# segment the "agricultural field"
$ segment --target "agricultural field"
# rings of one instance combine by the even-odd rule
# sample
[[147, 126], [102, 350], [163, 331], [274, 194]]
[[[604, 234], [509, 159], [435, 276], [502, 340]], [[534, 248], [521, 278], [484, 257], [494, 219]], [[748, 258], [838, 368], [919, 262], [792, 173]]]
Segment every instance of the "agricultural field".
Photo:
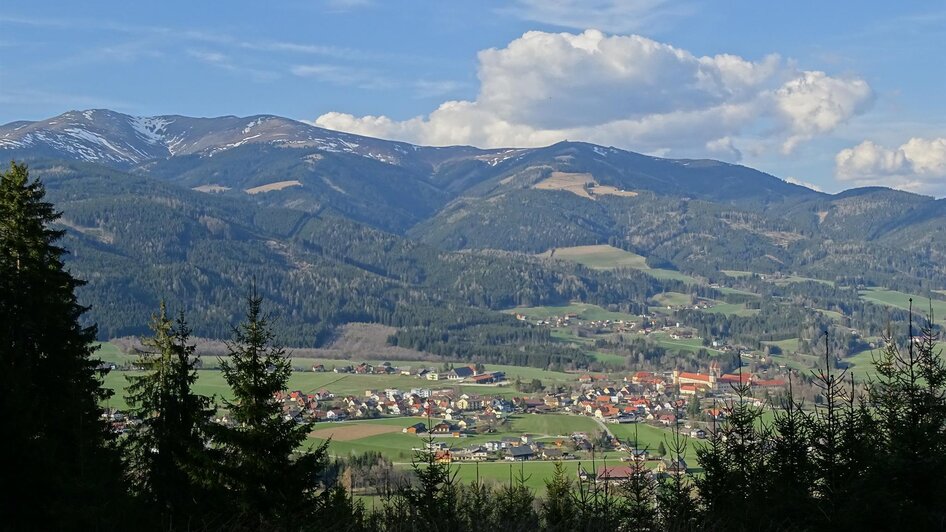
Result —
[[836, 311], [832, 311], [823, 309], [813, 309], [831, 320], [836, 323], [843, 323], [845, 316], [841, 313]]
[[711, 353], [720, 353], [723, 351], [709, 347], [703, 347], [701, 338], [687, 338], [673, 339], [667, 333], [661, 332], [656, 332], [649, 335], [647, 338], [658, 345], [672, 351], [684, 351], [694, 353], [704, 349]]
[[756, 293], [738, 289], [727, 287], [714, 286], [714, 289], [725, 295], [736, 295], [757, 298], [760, 296]]
[[748, 309], [745, 304], [739, 303], [737, 304], [733, 303], [717, 302], [712, 306], [702, 311], [704, 312], [719, 313], [728, 315], [749, 316], [759, 313], [759, 309]]
[[[670, 449], [670, 440], [673, 436], [672, 430], [660, 428], [642, 423], [630, 424], [608, 425], [613, 435], [624, 442], [636, 442], [635, 448], [648, 450], [651, 454], [655, 453], [662, 441], [666, 449]], [[704, 444], [702, 440], [685, 437], [688, 430], [681, 427], [681, 434], [688, 445], [683, 456], [692, 468], [697, 464], [696, 449]], [[619, 454], [611, 453], [613, 455], [619, 459]]]
[[[576, 262], [595, 269], [611, 269], [625, 267], [637, 269], [659, 279], [679, 280], [689, 284], [700, 284], [697, 280], [690, 276], [674, 270], [651, 268], [647, 266], [645, 257], [608, 245], [589, 245], [571, 247], [555, 248], [553, 258]], [[546, 257], [552, 256], [551, 250], [539, 255]]]
[[861, 298], [866, 301], [873, 303], [897, 308], [907, 310], [910, 308], [910, 298], [913, 298], [913, 309], [919, 315], [924, 316], [929, 313], [931, 302], [935, 321], [940, 324], [946, 325], [946, 301], [935, 299], [931, 299], [915, 295], [893, 290], [889, 290], [875, 287], [860, 291]]
[[[427, 440], [426, 436], [411, 435], [400, 432], [402, 428], [420, 422], [427, 422], [426, 418], [408, 417], [349, 422], [316, 424], [310, 434], [309, 445], [319, 445], [331, 438], [328, 449], [335, 457], [368, 451], [377, 451], [402, 467], [406, 467], [416, 455], [413, 449], [422, 447]], [[540, 414], [521, 414], [512, 416], [509, 424], [503, 425], [499, 432], [463, 438], [435, 437], [435, 441], [443, 441], [455, 448], [463, 448], [512, 436], [517, 437], [526, 434], [540, 441], [553, 442], [556, 436], [567, 436], [575, 432], [584, 432], [591, 435], [601, 432], [601, 427], [592, 418], [572, 415]], [[526, 485], [540, 494], [545, 491], [545, 480], [551, 476], [555, 462], [535, 460], [515, 463], [504, 461], [477, 463], [455, 463], [451, 465], [459, 481], [465, 483], [477, 480], [487, 483], [508, 483], [511, 471], [514, 479], [521, 474], [526, 480]], [[609, 430], [622, 441], [637, 441], [639, 447], [654, 453], [662, 441], [667, 448], [672, 434], [669, 430], [644, 424], [628, 425], [608, 424]], [[571, 477], [575, 478], [580, 464], [588, 470], [592, 470], [591, 456], [583, 453], [580, 460], [567, 460], [563, 462]], [[596, 454], [595, 466], [609, 464], [617, 465], [626, 453], [611, 451]], [[696, 466], [696, 448], [704, 443], [689, 438], [685, 457], [692, 467]]]
[[551, 250], [541, 254], [542, 257], [550, 257], [579, 263], [594, 269], [611, 269], [621, 267], [627, 267], [637, 269], [648, 269], [645, 258], [640, 255], [607, 245], [589, 245], [554, 249], [554, 255]]
[[789, 354], [794, 353], [798, 351], [799, 343], [799, 338], [793, 338], [789, 339], [776, 341], [767, 341], [761, 342], [765, 345], [778, 346], [784, 354]]
[[[317, 445], [329, 440], [329, 449], [332, 454], [338, 456], [367, 451], [377, 451], [394, 462], [409, 462], [414, 455], [413, 449], [422, 447], [427, 440], [427, 436], [402, 433], [402, 429], [419, 422], [427, 424], [427, 417], [397, 417], [372, 420], [331, 423], [321, 423], [314, 425], [309, 437], [311, 443]], [[575, 432], [585, 432], [589, 434], [601, 431], [594, 419], [580, 416], [551, 414], [522, 414], [511, 416], [498, 432], [459, 438], [434, 436], [435, 441], [443, 441], [455, 448], [467, 447], [508, 437], [519, 437], [526, 434], [535, 439], [553, 439], [559, 437], [566, 437]], [[435, 419], [431, 423], [436, 423], [441, 420]]]
[[880, 349], [869, 349], [842, 360], [851, 367], [847, 370], [854, 374], [855, 380], [862, 381], [874, 378], [876, 374], [876, 369], [873, 362], [875, 357], [880, 355]]
[[691, 297], [690, 295], [677, 292], [665, 292], [652, 297], [656, 302], [663, 306], [668, 306], [677, 307], [691, 305]]

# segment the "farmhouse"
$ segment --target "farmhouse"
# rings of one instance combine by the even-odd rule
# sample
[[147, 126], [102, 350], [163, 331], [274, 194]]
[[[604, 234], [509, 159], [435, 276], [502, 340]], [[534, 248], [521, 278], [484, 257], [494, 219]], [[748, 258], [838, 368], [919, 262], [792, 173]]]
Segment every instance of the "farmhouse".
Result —
[[529, 446], [522, 445], [522, 446], [511, 447], [507, 448], [507, 454], [505, 458], [508, 461], [522, 461], [531, 460], [534, 456], [534, 450]]
[[423, 423], [417, 423], [403, 429], [403, 432], [410, 434], [422, 434], [427, 432], [427, 426]]
[[461, 366], [449, 371], [447, 374], [447, 380], [461, 380], [473, 376], [475, 372], [475, 368], [468, 366]]

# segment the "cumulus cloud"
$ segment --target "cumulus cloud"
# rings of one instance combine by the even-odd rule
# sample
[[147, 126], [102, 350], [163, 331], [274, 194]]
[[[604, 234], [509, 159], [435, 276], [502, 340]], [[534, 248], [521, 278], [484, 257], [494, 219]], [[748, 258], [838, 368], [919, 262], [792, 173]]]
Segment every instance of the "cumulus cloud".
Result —
[[754, 61], [734, 55], [696, 56], [689, 51], [637, 35], [607, 35], [594, 29], [579, 34], [530, 31], [503, 48], [482, 50], [478, 56], [479, 93], [474, 101], [446, 101], [430, 114], [400, 121], [383, 116], [357, 116], [333, 111], [317, 118], [316, 123], [324, 127], [430, 145], [467, 144], [486, 147], [545, 145], [565, 139], [588, 141], [651, 153], [692, 156], [708, 156], [737, 161], [741, 156], [739, 145], [746, 134], [776, 140], [787, 153], [802, 142], [829, 132], [865, 109], [873, 98], [870, 87], [862, 79], [833, 77], [823, 72], [803, 71], [774, 54]]
[[941, 196], [946, 195], [946, 137], [939, 138], [913, 138], [896, 148], [888, 148], [866, 140], [856, 146], [841, 151], [835, 156], [836, 175], [840, 180], [852, 182], [859, 185], [882, 185]]
[[858, 79], [847, 80], [829, 77], [823, 72], [804, 72], [801, 76], [789, 81], [776, 91], [774, 96], [777, 109], [788, 123], [793, 134], [783, 143], [783, 152], [790, 153], [800, 142], [831, 131], [852, 116], [864, 110], [871, 100], [873, 92], [865, 81]]

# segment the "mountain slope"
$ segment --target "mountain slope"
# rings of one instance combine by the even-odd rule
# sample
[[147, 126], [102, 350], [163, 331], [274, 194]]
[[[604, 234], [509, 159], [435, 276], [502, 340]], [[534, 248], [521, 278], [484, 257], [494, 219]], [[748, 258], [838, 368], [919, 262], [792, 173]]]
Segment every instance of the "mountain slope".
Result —
[[829, 278], [840, 277], [904, 288], [946, 284], [944, 231], [946, 219], [942, 201], [883, 188], [857, 189], [834, 195], [823, 194], [746, 167], [707, 160], [670, 160], [579, 142], [564, 142], [543, 148], [482, 150], [470, 147], [429, 148], [341, 133], [274, 116], [192, 118], [179, 116], [135, 117], [104, 110], [72, 112], [40, 122], [17, 122], [0, 127], [0, 156], [44, 163], [51, 161], [90, 161], [240, 204], [299, 211], [312, 215], [343, 218], [449, 250], [493, 249], [532, 254], [563, 246], [608, 243], [645, 255], [652, 265], [677, 268], [711, 278], [721, 269], [786, 272]]

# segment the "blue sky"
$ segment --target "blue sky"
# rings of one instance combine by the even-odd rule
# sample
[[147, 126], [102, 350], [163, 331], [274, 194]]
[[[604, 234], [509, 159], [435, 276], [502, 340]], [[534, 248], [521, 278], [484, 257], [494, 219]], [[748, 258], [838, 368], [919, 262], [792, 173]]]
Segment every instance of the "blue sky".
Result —
[[711, 157], [745, 164], [829, 191], [865, 185], [886, 185], [946, 197], [946, 2], [698, 2], [655, 0], [517, 0], [510, 2], [424, 2], [365, 0], [258, 2], [27, 2], [7, 0], [0, 7], [0, 122], [46, 118], [72, 109], [107, 108], [136, 115], [177, 114], [196, 116], [275, 114], [364, 134], [427, 144], [463, 143], [482, 146], [541, 145], [568, 138], [672, 157]]

